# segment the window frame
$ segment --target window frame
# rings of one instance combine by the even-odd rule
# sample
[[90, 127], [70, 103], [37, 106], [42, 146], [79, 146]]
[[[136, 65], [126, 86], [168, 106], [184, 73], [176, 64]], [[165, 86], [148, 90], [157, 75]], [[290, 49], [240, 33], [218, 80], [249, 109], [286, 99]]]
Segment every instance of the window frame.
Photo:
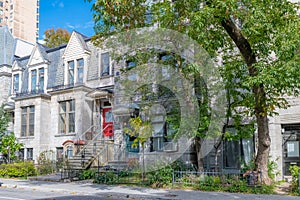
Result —
[[[76, 117], [75, 100], [73, 99], [69, 100], [63, 101], [61, 101], [59, 103], [58, 126], [58, 133], [62, 135], [75, 133], [75, 115]], [[65, 107], [65, 111], [64, 109], [63, 107]], [[74, 115], [73, 116], [73, 117], [70, 116]]]
[[[102, 52], [100, 55], [100, 77], [106, 77], [111, 75], [113, 73], [111, 72], [112, 66], [111, 61], [110, 54], [109, 52]], [[105, 63], [104, 61], [105, 57], [107, 59]], [[107, 57], [104, 56], [107, 55]], [[109, 64], [108, 65], [108, 66], [105, 65]]]
[[[35, 107], [34, 105], [30, 105], [32, 106], [21, 107], [21, 137], [30, 137], [34, 136], [35, 130]], [[25, 119], [25, 124], [24, 122]], [[32, 129], [32, 133], [31, 131]]]

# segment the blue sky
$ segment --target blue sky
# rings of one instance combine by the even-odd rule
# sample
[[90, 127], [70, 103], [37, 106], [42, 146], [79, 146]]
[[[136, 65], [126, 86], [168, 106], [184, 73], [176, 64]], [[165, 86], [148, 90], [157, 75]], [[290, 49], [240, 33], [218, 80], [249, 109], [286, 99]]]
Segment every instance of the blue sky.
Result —
[[59, 28], [67, 29], [70, 33], [75, 30], [87, 36], [91, 36], [94, 35], [92, 15], [91, 9], [92, 3], [85, 2], [84, 0], [40, 0], [40, 15], [39, 34], [39, 38], [42, 39], [44, 34], [45, 30], [52, 28], [56, 29]]

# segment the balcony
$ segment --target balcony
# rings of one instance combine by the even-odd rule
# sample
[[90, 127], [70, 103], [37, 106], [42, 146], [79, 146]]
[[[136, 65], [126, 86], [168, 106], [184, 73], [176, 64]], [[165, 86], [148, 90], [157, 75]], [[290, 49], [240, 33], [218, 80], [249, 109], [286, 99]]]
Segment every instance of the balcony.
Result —
[[44, 94], [45, 93], [43, 89], [37, 89], [39, 90], [28, 91], [30, 90], [25, 90], [21, 92], [16, 92], [15, 94], [15, 98], [26, 97], [35, 96], [40, 94]]

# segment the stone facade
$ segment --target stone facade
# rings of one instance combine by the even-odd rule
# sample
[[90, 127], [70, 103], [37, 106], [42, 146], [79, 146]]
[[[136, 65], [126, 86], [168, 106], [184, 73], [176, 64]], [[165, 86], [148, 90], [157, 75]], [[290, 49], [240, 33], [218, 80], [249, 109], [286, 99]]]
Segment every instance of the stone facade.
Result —
[[[68, 150], [69, 146], [81, 140], [90, 140], [95, 134], [96, 126], [102, 131], [105, 111], [115, 106], [115, 100], [119, 94], [114, 94], [115, 81], [124, 62], [118, 64], [105, 56], [107, 51], [93, 45], [90, 39], [74, 31], [68, 43], [51, 49], [37, 43], [28, 56], [13, 59], [13, 63], [0, 65], [0, 79], [1, 83], [0, 92], [0, 101], [10, 106], [10, 111], [14, 113], [13, 130], [19, 141], [24, 144], [23, 155], [24, 159], [32, 159], [36, 161], [41, 152], [48, 151], [56, 152], [58, 158], [69, 154]], [[285, 110], [278, 110], [279, 115], [269, 118], [272, 143], [271, 150], [271, 160], [275, 160], [280, 174], [277, 179], [287, 176], [286, 169], [288, 165], [299, 164], [299, 146], [298, 127], [300, 135], [300, 115], [300, 102], [298, 98], [290, 98], [291, 107]], [[120, 148], [127, 148], [130, 141], [124, 135], [122, 131], [123, 125], [116, 122], [127, 116], [114, 117], [114, 136], [106, 138], [115, 145], [113, 150], [120, 153], [114, 155], [115, 159], [121, 155]], [[220, 170], [225, 168], [224, 154], [217, 152], [213, 152], [205, 158], [205, 167], [209, 169], [216, 169], [216, 164]], [[103, 72], [103, 63], [109, 63], [109, 68], [105, 75]], [[150, 140], [147, 144], [146, 152], [150, 158], [151, 147]], [[185, 156], [190, 160], [193, 156], [191, 148]], [[221, 147], [222, 152], [225, 148], [225, 143], [220, 143]], [[246, 141], [241, 141], [233, 145], [239, 145]], [[238, 151], [246, 151], [241, 146]], [[235, 153], [240, 156], [240, 152]], [[215, 143], [218, 141], [210, 141]]]

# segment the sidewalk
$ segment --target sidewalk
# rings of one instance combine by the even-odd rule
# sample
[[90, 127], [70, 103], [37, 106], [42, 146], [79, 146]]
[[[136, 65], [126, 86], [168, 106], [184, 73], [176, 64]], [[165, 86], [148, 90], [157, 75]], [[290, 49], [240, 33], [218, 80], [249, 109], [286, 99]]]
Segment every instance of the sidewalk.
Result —
[[276, 195], [265, 195], [243, 194], [226, 193], [218, 192], [204, 192], [200, 191], [180, 190], [153, 189], [149, 188], [139, 187], [119, 186], [115, 186], [96, 184], [85, 182], [74, 182], [66, 183], [58, 182], [36, 181], [13, 179], [6, 179], [0, 178], [0, 182], [2, 182], [2, 188], [14, 188], [21, 189], [36, 190], [44, 192], [56, 192], [80, 195], [95, 195], [106, 198], [125, 199], [161, 199], [176, 200], [180, 199], [185, 200], [194, 200], [205, 199], [216, 200], [223, 199], [221, 200], [238, 199], [247, 199], [251, 200], [260, 199], [270, 199], [274, 200], [285, 199], [297, 199], [300, 197], [295, 197]]

